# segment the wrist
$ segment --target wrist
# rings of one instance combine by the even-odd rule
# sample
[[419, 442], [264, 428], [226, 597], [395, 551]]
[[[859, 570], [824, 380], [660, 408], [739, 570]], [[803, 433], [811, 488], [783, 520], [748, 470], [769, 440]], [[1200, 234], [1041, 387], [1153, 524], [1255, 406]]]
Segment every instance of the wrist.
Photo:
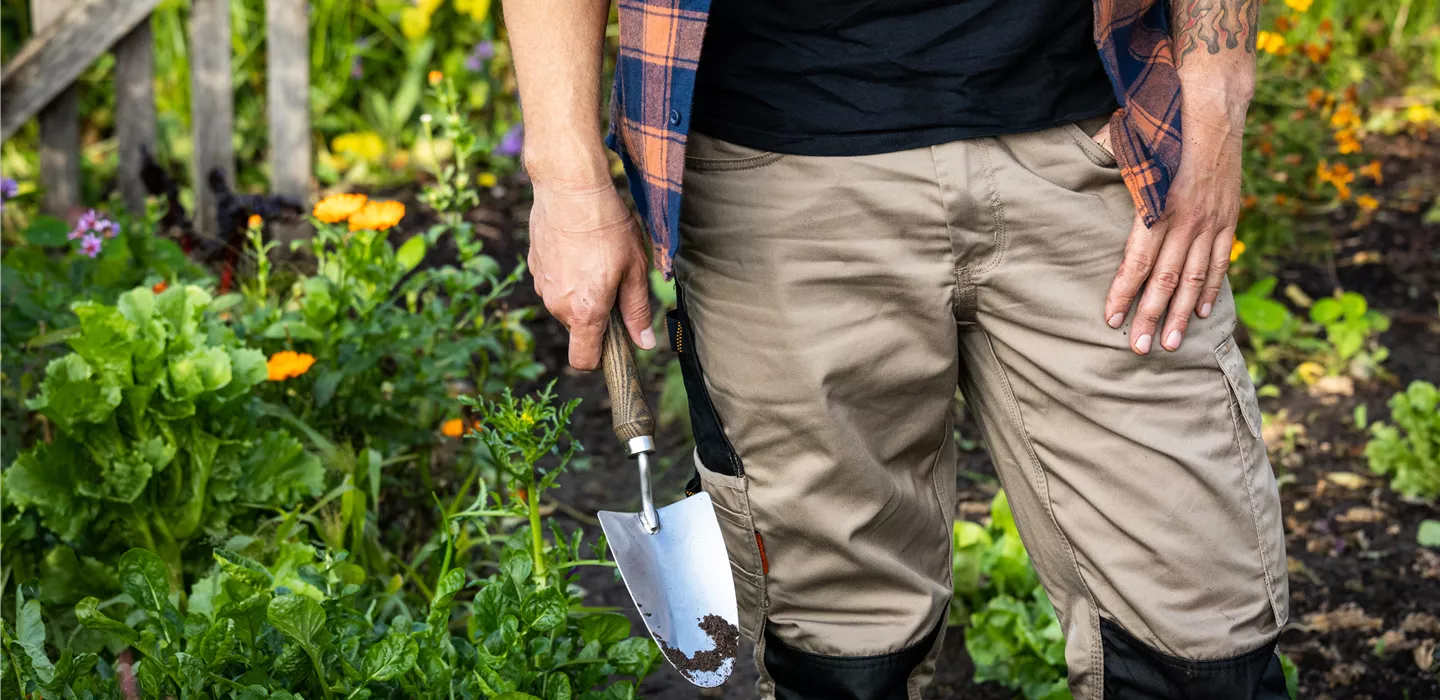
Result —
[[523, 163], [527, 174], [536, 186], [560, 189], [587, 189], [613, 185], [607, 153], [603, 143], [597, 138], [586, 139], [574, 138], [533, 138], [527, 138], [522, 155]]
[[1179, 73], [1184, 110], [1189, 113], [1206, 115], [1209, 121], [1223, 120], [1235, 125], [1243, 125], [1248, 108], [1254, 93], [1254, 74], [1232, 75], [1216, 75], [1212, 73], [1188, 74], [1183, 70]]

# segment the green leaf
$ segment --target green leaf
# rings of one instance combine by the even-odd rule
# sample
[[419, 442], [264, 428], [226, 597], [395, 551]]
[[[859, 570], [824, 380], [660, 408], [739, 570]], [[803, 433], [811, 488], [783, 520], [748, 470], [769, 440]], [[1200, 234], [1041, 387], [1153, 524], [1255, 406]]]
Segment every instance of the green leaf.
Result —
[[1440, 548], [1440, 520], [1428, 519], [1421, 522], [1417, 532], [1417, 543], [1422, 546], [1427, 547]]
[[598, 642], [603, 646], [608, 646], [629, 637], [631, 630], [631, 623], [623, 614], [607, 612], [587, 615], [579, 619], [577, 623], [578, 631], [584, 643]]
[[80, 601], [75, 608], [75, 613], [78, 620], [84, 627], [112, 635], [129, 645], [134, 646], [139, 645], [139, 635], [128, 626], [107, 616], [98, 609], [99, 601], [93, 597], [88, 597]]
[[154, 318], [156, 299], [151, 289], [140, 287], [121, 294], [117, 302], [117, 310], [128, 320], [138, 328], [146, 327]]
[[339, 384], [344, 378], [344, 373], [338, 370], [329, 370], [320, 374], [315, 383], [312, 393], [316, 406], [322, 408], [329, 404], [334, 395]]
[[1288, 697], [1292, 700], [1297, 700], [1299, 687], [1298, 680], [1299, 672], [1297, 666], [1286, 654], [1278, 654], [1286, 686]]
[[1280, 331], [1284, 328], [1291, 317], [1290, 311], [1282, 304], [1272, 299], [1255, 296], [1244, 295], [1235, 297], [1237, 314], [1242, 322], [1251, 330], [1262, 335], [1271, 335]]
[[101, 423], [120, 405], [122, 398], [121, 388], [113, 377], [97, 376], [91, 366], [77, 354], [70, 354], [51, 361], [47, 366], [39, 397], [26, 403], [29, 408], [42, 412], [59, 426], [62, 431], [71, 432], [79, 423]]
[[278, 630], [312, 652], [317, 650], [316, 637], [321, 631], [327, 616], [320, 604], [308, 597], [297, 594], [288, 594], [271, 599], [267, 609], [267, 620]]
[[1346, 292], [1340, 297], [1339, 304], [1343, 310], [1343, 314], [1345, 318], [1353, 320], [1358, 320], [1364, 317], [1368, 310], [1368, 305], [1364, 296], [1355, 292]]
[[72, 310], [77, 316], [81, 330], [80, 335], [70, 338], [68, 342], [71, 348], [84, 359], [99, 374], [122, 386], [132, 384], [132, 344], [139, 328], [114, 307], [91, 302], [81, 302], [72, 306]]
[[46, 632], [42, 618], [41, 604], [36, 600], [25, 601], [22, 591], [17, 587], [16, 594], [17, 613], [16, 620], [16, 633], [17, 641], [29, 657], [33, 671], [42, 684], [51, 682], [55, 676], [55, 668], [45, 651]]
[[63, 247], [69, 244], [68, 234], [72, 230], [65, 222], [57, 218], [49, 216], [41, 216], [36, 218], [24, 233], [25, 240], [32, 245], [48, 247]]
[[170, 393], [171, 398], [186, 401], [191, 400], [206, 392], [213, 392], [223, 388], [231, 382], [233, 374], [229, 353], [218, 347], [196, 348], [197, 349], [178, 357], [172, 357], [169, 363]]
[[305, 451], [304, 444], [284, 430], [273, 430], [264, 434], [257, 443], [253, 443], [249, 451], [241, 461], [241, 473], [236, 484], [241, 499], [245, 502], [275, 504], [290, 507], [303, 498], [319, 495], [325, 488], [325, 469], [319, 458]]
[[545, 700], [536, 696], [517, 691], [510, 691], [497, 695], [493, 700]]
[[404, 674], [414, 667], [419, 651], [417, 642], [412, 637], [392, 635], [384, 638], [366, 651], [363, 662], [363, 672], [368, 681], [389, 681]]
[[426, 252], [426, 243], [423, 236], [415, 235], [404, 242], [396, 252], [396, 261], [407, 271], [414, 269], [423, 259]]
[[1310, 310], [1310, 316], [1312, 321], [1323, 325], [1332, 323], [1339, 320], [1345, 312], [1344, 308], [1339, 301], [1331, 297], [1326, 297], [1316, 301]]
[[138, 606], [161, 618], [176, 618], [177, 614], [170, 600], [169, 570], [164, 562], [155, 554], [142, 548], [132, 548], [121, 557], [118, 566], [118, 571], [122, 588]]
[[272, 324], [263, 331], [262, 336], [267, 339], [287, 339], [311, 341], [318, 341], [324, 339], [324, 333], [303, 321], [283, 319]]
[[267, 359], [263, 352], [249, 348], [230, 348], [228, 352], [232, 375], [232, 380], [224, 393], [227, 398], [232, 398], [248, 391], [255, 386], [264, 382], [268, 379]]
[[220, 313], [236, 306], [244, 300], [244, 295], [237, 293], [228, 293], [214, 299], [208, 306], [206, 310], [210, 313]]

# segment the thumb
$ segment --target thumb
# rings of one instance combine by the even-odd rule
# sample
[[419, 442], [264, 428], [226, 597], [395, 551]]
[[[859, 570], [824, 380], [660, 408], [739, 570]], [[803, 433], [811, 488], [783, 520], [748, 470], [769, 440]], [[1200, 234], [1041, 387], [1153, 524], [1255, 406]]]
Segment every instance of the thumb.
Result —
[[656, 340], [652, 325], [648, 283], [645, 264], [641, 262], [631, 265], [622, 279], [618, 294], [618, 306], [632, 341], [642, 348], [647, 350], [655, 348]]

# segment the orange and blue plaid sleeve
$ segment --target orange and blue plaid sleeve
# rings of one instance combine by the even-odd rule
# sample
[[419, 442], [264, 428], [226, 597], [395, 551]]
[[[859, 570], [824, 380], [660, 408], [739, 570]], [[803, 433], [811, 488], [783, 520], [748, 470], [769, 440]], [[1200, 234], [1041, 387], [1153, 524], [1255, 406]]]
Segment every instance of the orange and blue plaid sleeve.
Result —
[[1180, 162], [1181, 146], [1181, 91], [1171, 41], [1167, 0], [1094, 0], [1096, 44], [1121, 106], [1110, 122], [1112, 148], [1136, 207], [1148, 227], [1164, 218], [1166, 199]]
[[678, 245], [678, 227], [685, 148], [695, 78], [710, 0], [619, 0], [620, 42], [611, 107], [611, 132], [607, 142], [623, 161], [638, 213], [650, 232], [657, 265], [669, 276]]

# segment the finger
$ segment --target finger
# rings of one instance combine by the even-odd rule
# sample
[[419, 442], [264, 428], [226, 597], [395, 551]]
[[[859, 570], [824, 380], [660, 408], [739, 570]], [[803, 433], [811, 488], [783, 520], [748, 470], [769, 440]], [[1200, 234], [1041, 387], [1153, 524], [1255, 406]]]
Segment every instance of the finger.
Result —
[[626, 272], [622, 280], [618, 295], [618, 306], [632, 341], [641, 348], [648, 350], [655, 347], [656, 339], [652, 323], [647, 270], [643, 261], [637, 260]]
[[1210, 251], [1206, 284], [1200, 298], [1197, 313], [1202, 318], [1209, 318], [1224, 282], [1231, 262], [1230, 257], [1236, 230], [1234, 226], [1221, 231], [1215, 238]]
[[1141, 216], [1137, 214], [1125, 247], [1124, 256], [1107, 295], [1103, 315], [1110, 327], [1117, 328], [1121, 326], [1133, 300], [1150, 274], [1158, 251], [1164, 238], [1165, 222], [1157, 223], [1155, 227], [1146, 227]]
[[1213, 235], [1203, 235], [1196, 238], [1188, 251], [1183, 264], [1180, 286], [1169, 304], [1167, 316], [1162, 337], [1162, 347], [1175, 352], [1181, 345], [1188, 325], [1207, 279]]
[[586, 371], [596, 369], [599, 365], [604, 336], [607, 325], [610, 303], [598, 304], [588, 300], [582, 304], [576, 304], [572, 310], [569, 329], [570, 338], [569, 351], [569, 363], [574, 369]]
[[1155, 336], [1162, 318], [1174, 294], [1179, 287], [1190, 239], [1182, 236], [1183, 231], [1171, 231], [1167, 237], [1157, 257], [1152, 274], [1147, 279], [1131, 325], [1130, 337], [1133, 350], [1140, 355], [1148, 354], [1155, 343]]

